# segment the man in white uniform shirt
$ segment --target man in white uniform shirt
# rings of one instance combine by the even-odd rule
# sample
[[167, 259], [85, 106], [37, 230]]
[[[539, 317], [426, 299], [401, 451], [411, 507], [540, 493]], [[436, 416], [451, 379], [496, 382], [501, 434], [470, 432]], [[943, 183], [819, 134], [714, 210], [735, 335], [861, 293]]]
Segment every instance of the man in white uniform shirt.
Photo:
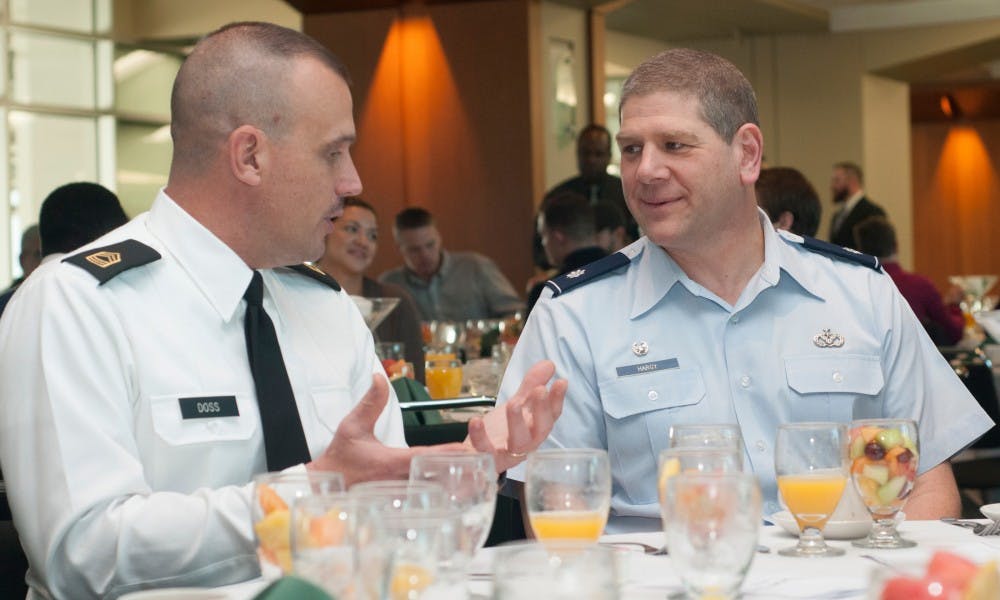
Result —
[[[607, 448], [610, 454], [613, 483], [609, 532], [660, 528], [656, 468], [671, 423], [739, 423], [745, 443], [746, 464], [760, 480], [767, 514], [779, 511], [774, 470], [774, 443], [778, 424], [803, 421], [846, 421], [866, 417], [912, 418], [918, 422], [921, 451], [916, 485], [906, 505], [907, 518], [924, 519], [958, 515], [961, 505], [948, 459], [987, 431], [992, 423], [941, 356], [877, 260], [822, 242], [774, 230], [766, 214], [757, 207], [754, 188], [763, 150], [754, 93], [748, 81], [733, 65], [716, 55], [673, 48], [641, 64], [626, 81], [622, 90], [619, 142], [626, 202], [646, 237], [582, 270], [554, 279], [535, 306], [508, 365], [498, 401], [514, 396], [518, 380], [542, 356], [555, 362], [558, 375], [571, 381], [563, 413], [543, 446]], [[508, 481], [524, 481], [523, 466], [508, 472]]]
[[[340, 471], [349, 484], [360, 480], [405, 478], [414, 450], [405, 447], [400, 413], [375, 354], [371, 335], [350, 298], [327, 275], [306, 269], [282, 268], [321, 257], [332, 220], [342, 212], [342, 197], [358, 195], [362, 187], [349, 152], [356, 135], [345, 68], [324, 47], [300, 33], [266, 23], [226, 26], [198, 43], [179, 71], [171, 99], [174, 154], [168, 183], [149, 211], [63, 261], [46, 265], [24, 285], [0, 322], [0, 454], [15, 522], [29, 559], [30, 595], [76, 598], [113, 597], [141, 588], [224, 584], [253, 578], [259, 574], [250, 525], [250, 478], [272, 466], [272, 451], [283, 439], [261, 414], [266, 408], [248, 361], [250, 325], [243, 327], [253, 286], [263, 283], [263, 307], [274, 327], [290, 393], [287, 404], [302, 443], [301, 463], [287, 468]], [[563, 381], [545, 388], [554, 368], [542, 363], [526, 380], [519, 406], [470, 423], [470, 438], [462, 447], [493, 452], [499, 471], [520, 462], [546, 435], [562, 407]], [[195, 409], [206, 406], [221, 414], [206, 417]]]

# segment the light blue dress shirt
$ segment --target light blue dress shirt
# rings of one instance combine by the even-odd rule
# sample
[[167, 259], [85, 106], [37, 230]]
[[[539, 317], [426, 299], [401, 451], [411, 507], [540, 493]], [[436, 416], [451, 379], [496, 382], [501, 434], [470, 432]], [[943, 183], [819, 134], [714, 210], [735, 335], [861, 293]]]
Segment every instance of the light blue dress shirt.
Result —
[[[925, 472], [967, 446], [990, 428], [991, 422], [937, 350], [887, 275], [853, 262], [820, 254], [803, 247], [800, 236], [775, 231], [761, 212], [765, 243], [764, 262], [733, 306], [686, 276], [665, 251], [644, 237], [622, 250], [629, 264], [554, 297], [548, 289], [536, 305], [515, 348], [499, 394], [499, 404], [512, 396], [528, 368], [538, 360], [550, 359], [569, 384], [563, 412], [543, 447], [593, 447], [609, 449], [612, 473], [612, 503], [607, 533], [660, 528], [657, 482], [657, 457], [667, 445], [668, 427], [680, 423], [739, 423], [744, 438], [747, 468], [757, 474], [763, 493], [765, 515], [779, 510], [774, 469], [774, 444], [779, 423], [810, 421], [845, 421], [873, 417], [908, 417], [918, 421], [921, 452], [919, 473]], [[813, 338], [827, 330], [844, 338], [842, 347], [820, 347]], [[512, 480], [524, 481], [524, 464], [507, 473]]]

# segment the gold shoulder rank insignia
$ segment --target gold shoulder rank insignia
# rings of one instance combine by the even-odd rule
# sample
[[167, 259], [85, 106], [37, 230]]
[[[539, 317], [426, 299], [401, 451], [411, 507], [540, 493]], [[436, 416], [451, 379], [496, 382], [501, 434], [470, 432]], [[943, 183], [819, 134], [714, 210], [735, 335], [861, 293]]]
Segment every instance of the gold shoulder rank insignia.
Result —
[[130, 239], [103, 247], [90, 249], [67, 257], [61, 261], [79, 267], [88, 272], [98, 280], [99, 284], [103, 284], [125, 271], [137, 267], [159, 260], [161, 256], [156, 250], [136, 240]]
[[291, 265], [286, 267], [298, 273], [320, 282], [337, 291], [341, 291], [341, 287], [337, 281], [313, 263], [304, 263], [296, 265]]

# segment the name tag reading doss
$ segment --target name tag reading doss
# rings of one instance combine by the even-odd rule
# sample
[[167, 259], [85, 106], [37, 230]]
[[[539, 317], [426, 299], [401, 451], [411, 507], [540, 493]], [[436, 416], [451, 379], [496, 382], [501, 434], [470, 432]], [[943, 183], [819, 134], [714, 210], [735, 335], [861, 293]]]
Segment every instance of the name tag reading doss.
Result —
[[225, 417], [240, 416], [235, 396], [217, 396], [213, 397], [201, 397], [179, 398], [182, 419], [191, 419]]

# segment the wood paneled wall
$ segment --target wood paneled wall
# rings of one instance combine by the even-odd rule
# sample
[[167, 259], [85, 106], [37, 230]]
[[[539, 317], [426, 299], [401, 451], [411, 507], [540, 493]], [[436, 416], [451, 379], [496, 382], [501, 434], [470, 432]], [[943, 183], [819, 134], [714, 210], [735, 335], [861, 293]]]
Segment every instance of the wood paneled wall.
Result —
[[[955, 124], [939, 123], [915, 124], [912, 130], [914, 265], [916, 271], [931, 278], [941, 291], [947, 289], [949, 275], [970, 274], [1000, 274], [1000, 119]], [[999, 285], [991, 293], [1000, 293]]]
[[531, 237], [537, 166], [535, 142], [537, 110], [533, 110], [532, 34], [531, 1], [499, 1], [462, 4], [406, 5], [401, 9], [310, 15], [304, 19], [304, 31], [326, 45], [345, 62], [352, 76], [358, 139], [354, 155], [365, 188], [363, 196], [378, 208], [381, 241], [372, 275], [402, 263], [391, 237], [391, 220], [403, 206], [420, 205], [434, 213], [448, 250], [475, 250], [492, 257], [520, 292], [531, 273]]

